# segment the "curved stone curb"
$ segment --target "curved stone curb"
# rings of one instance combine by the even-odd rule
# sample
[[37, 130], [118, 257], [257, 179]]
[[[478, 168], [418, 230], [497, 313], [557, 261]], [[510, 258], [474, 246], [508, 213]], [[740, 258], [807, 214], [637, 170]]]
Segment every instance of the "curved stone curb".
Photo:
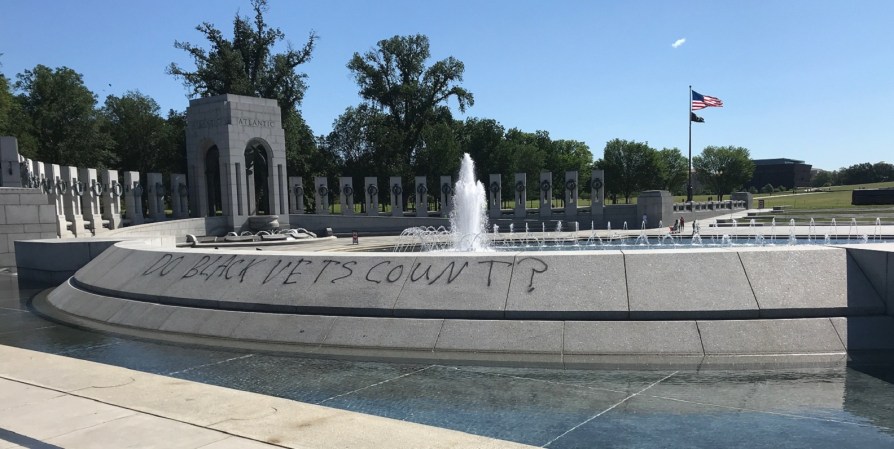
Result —
[[[827, 318], [809, 318], [785, 320], [584, 321], [429, 319], [282, 314], [193, 308], [149, 303], [99, 295], [77, 289], [69, 282], [36, 298], [34, 304], [38, 311], [54, 319], [84, 327], [139, 337], [185, 343], [318, 356], [389, 360], [564, 368], [626, 367], [653, 365], [687, 368], [710, 367], [766, 367], [840, 364], [846, 361], [846, 350], [838, 330], [846, 327]], [[894, 326], [893, 317], [875, 317], [886, 322], [878, 326]]]

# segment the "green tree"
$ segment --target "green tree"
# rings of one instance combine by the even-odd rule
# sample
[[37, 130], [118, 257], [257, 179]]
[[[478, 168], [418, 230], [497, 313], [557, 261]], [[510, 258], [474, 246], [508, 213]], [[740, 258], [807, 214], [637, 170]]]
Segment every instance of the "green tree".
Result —
[[[412, 36], [397, 36], [379, 41], [376, 48], [363, 54], [355, 53], [347, 65], [359, 85], [360, 95], [371, 108], [383, 111], [389, 118], [389, 125], [400, 137], [400, 146], [395, 149], [404, 170], [413, 166], [415, 158], [423, 143], [422, 135], [427, 126], [452, 120], [447, 103], [453, 97], [458, 103], [459, 110], [463, 112], [474, 103], [473, 94], [458, 84], [463, 80], [464, 63], [452, 57], [437, 61], [427, 68], [426, 63], [430, 56], [429, 40], [426, 36], [419, 34]], [[381, 155], [392, 160], [392, 155]]]
[[674, 195], [684, 194], [686, 190], [686, 186], [688, 179], [688, 161], [677, 148], [665, 148], [658, 151], [658, 156], [660, 164], [660, 184], [657, 188], [669, 191]]
[[186, 127], [187, 125], [185, 112], [170, 110], [169, 111], [165, 121], [165, 130], [160, 144], [159, 167], [158, 169], [165, 173], [181, 173], [185, 174], [187, 169], [186, 152]]
[[730, 193], [739, 188], [752, 177], [754, 170], [754, 165], [746, 148], [730, 146], [723, 147], [709, 146], [703, 150], [702, 154], [693, 158], [693, 164], [699, 179], [710, 191], [718, 196], [718, 200], [722, 201], [724, 195]]
[[441, 174], [445, 175], [459, 172], [462, 155], [456, 134], [456, 130], [453, 122], [441, 122], [424, 127], [422, 134], [422, 146], [417, 152], [415, 160], [415, 173], [422, 173], [436, 175]]
[[96, 97], [83, 83], [82, 76], [70, 68], [62, 67], [54, 70], [41, 64], [20, 74], [15, 85], [20, 94], [18, 100], [28, 121], [27, 126], [34, 143], [26, 143], [21, 154], [49, 163], [82, 167], [106, 168], [113, 161], [112, 142], [109, 136], [100, 129], [101, 117], [96, 108]]
[[515, 195], [515, 189], [505, 187], [514, 185], [514, 173], [527, 173], [528, 198], [539, 198], [539, 177], [541, 170], [545, 170], [550, 141], [546, 133], [538, 131], [534, 133], [524, 132], [516, 128], [512, 128], [505, 132], [502, 142], [492, 149], [485, 149], [488, 154], [488, 165], [479, 168], [480, 179], [488, 179], [487, 174], [492, 173], [499, 173], [503, 174], [501, 181], [504, 187], [501, 191], [502, 199], [513, 199]]
[[461, 153], [468, 153], [475, 162], [476, 168], [476, 176], [481, 179], [493, 170], [501, 166], [501, 160], [508, 160], [507, 151], [503, 142], [509, 140], [516, 130], [509, 134], [500, 123], [493, 119], [467, 118], [462, 124], [457, 134]]
[[167, 137], [166, 120], [159, 115], [160, 108], [153, 99], [137, 91], [130, 91], [119, 97], [110, 94], [106, 99], [102, 112], [105, 118], [103, 127], [113, 140], [112, 150], [116, 157], [115, 167], [121, 170], [134, 170], [143, 173], [161, 171], [160, 162], [164, 152], [163, 143]]
[[0, 135], [12, 135], [13, 131], [12, 122], [13, 110], [16, 105], [16, 102], [11, 90], [11, 85], [8, 79], [2, 74], [0, 74]]
[[856, 164], [839, 170], [840, 183], [843, 185], [849, 185], [871, 183], [882, 182], [894, 180], [894, 165], [883, 162], [879, 162], [874, 164], [867, 162]]
[[564, 177], [566, 171], [578, 171], [578, 189], [583, 196], [589, 198], [589, 191], [584, 187], [588, 185], [591, 176], [590, 169], [593, 164], [592, 154], [588, 146], [583, 142], [571, 140], [556, 140], [550, 142], [550, 150], [547, 155], [547, 167], [554, 173], [556, 181], [563, 183], [558, 185], [564, 185]]
[[837, 184], [837, 180], [838, 172], [836, 171], [816, 170], [813, 175], [811, 181], [811, 187], [822, 187], [829, 186]]
[[332, 130], [326, 139], [326, 147], [334, 157], [337, 164], [344, 174], [357, 175], [373, 173], [392, 174], [404, 174], [394, 170], [401, 165], [396, 153], [388, 151], [400, 143], [394, 131], [389, 125], [389, 120], [387, 116], [365, 104], [361, 104], [357, 107], [350, 107], [334, 121]]
[[230, 41], [212, 24], [205, 22], [195, 28], [204, 35], [211, 45], [210, 51], [187, 42], [175, 41], [175, 47], [188, 52], [193, 59], [196, 67], [195, 71], [189, 71], [174, 63], [168, 66], [167, 72], [181, 79], [192, 95], [201, 97], [219, 95], [227, 93], [276, 99], [282, 111], [282, 122], [286, 138], [286, 150], [289, 169], [302, 172], [311, 168], [310, 161], [317, 152], [316, 143], [312, 133], [301, 116], [299, 108], [306, 89], [306, 74], [297, 72], [297, 67], [310, 60], [318, 36], [312, 31], [305, 43], [299, 50], [289, 45], [285, 52], [273, 53], [273, 46], [286, 38], [280, 29], [269, 27], [263, 18], [268, 9], [266, 0], [251, 0], [254, 19], [236, 14], [233, 24], [233, 37]]
[[608, 174], [605, 187], [607, 193], [620, 195], [624, 197], [625, 203], [629, 203], [629, 199], [632, 194], [648, 188], [654, 184], [660, 177], [660, 168], [657, 151], [643, 143], [618, 139], [614, 139], [606, 143], [603, 158], [596, 163], [599, 168], [605, 170]]

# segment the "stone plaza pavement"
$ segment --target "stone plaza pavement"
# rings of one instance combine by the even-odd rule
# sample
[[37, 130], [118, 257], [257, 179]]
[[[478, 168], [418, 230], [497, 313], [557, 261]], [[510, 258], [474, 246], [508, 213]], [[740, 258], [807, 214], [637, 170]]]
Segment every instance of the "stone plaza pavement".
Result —
[[0, 448], [106, 448], [137, 447], [225, 449], [230, 448], [252, 449], [269, 447], [310, 448], [350, 447], [355, 448], [465, 448], [519, 448], [527, 446], [439, 428], [368, 415], [177, 379], [86, 361], [0, 345]]

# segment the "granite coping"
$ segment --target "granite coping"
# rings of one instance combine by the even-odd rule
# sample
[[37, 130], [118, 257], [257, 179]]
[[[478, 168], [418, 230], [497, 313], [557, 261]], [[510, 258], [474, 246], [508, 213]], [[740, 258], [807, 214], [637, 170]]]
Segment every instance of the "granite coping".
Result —
[[631, 319], [722, 319], [755, 318], [759, 315], [758, 306], [748, 278], [737, 253], [726, 251], [674, 252], [661, 251], [638, 253], [632, 251], [625, 253]]

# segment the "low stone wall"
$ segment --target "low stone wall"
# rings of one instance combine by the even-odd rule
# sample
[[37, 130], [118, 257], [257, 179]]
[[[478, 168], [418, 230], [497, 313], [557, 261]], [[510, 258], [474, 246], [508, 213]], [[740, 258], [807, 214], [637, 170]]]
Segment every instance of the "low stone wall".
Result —
[[16, 265], [16, 241], [26, 239], [56, 238], [57, 234], [55, 205], [51, 204], [46, 194], [39, 189], [3, 187], [0, 190], [0, 266], [8, 267]]
[[198, 235], [213, 235], [220, 236], [224, 235], [229, 231], [227, 217], [204, 217], [200, 218], [193, 218], [163, 221], [120, 228], [106, 232], [103, 236], [114, 237], [145, 237], [150, 238], [164, 236], [174, 237], [180, 242], [184, 241], [187, 234]]
[[894, 188], [886, 188], [884, 189], [860, 189], [852, 191], [852, 205], [889, 205], [894, 204]]
[[882, 244], [854, 248], [804, 246], [796, 247], [568, 252], [465, 253], [312, 253], [223, 249], [206, 251], [128, 241], [112, 245], [36, 306], [59, 320], [104, 330], [173, 341], [320, 355], [407, 360], [565, 367], [659, 364], [694, 366], [843, 363], [846, 358], [894, 350], [890, 261], [894, 245]]
[[[795, 318], [799, 317], [884, 314], [886, 305], [859, 267], [850, 260], [845, 249], [824, 247], [715, 249], [677, 251], [653, 250], [578, 252], [416, 253], [304, 253], [277, 251], [218, 250], [207, 253], [190, 249], [145, 247], [135, 243], [118, 243], [73, 276], [74, 285], [87, 291], [143, 301], [234, 310], [264, 310], [274, 312], [350, 315], [511, 319], [690, 319]], [[796, 267], [781, 276], [778, 267]]]
[[[16, 250], [15, 262], [19, 279], [54, 284], [63, 283], [77, 271], [117, 243], [135, 239], [131, 237], [105, 237], [101, 238], [80, 239], [74, 238], [59, 239], [19, 240], [14, 242]], [[147, 246], [172, 247], [176, 244], [173, 237], [156, 236], [151, 238], [138, 238], [135, 240]]]

